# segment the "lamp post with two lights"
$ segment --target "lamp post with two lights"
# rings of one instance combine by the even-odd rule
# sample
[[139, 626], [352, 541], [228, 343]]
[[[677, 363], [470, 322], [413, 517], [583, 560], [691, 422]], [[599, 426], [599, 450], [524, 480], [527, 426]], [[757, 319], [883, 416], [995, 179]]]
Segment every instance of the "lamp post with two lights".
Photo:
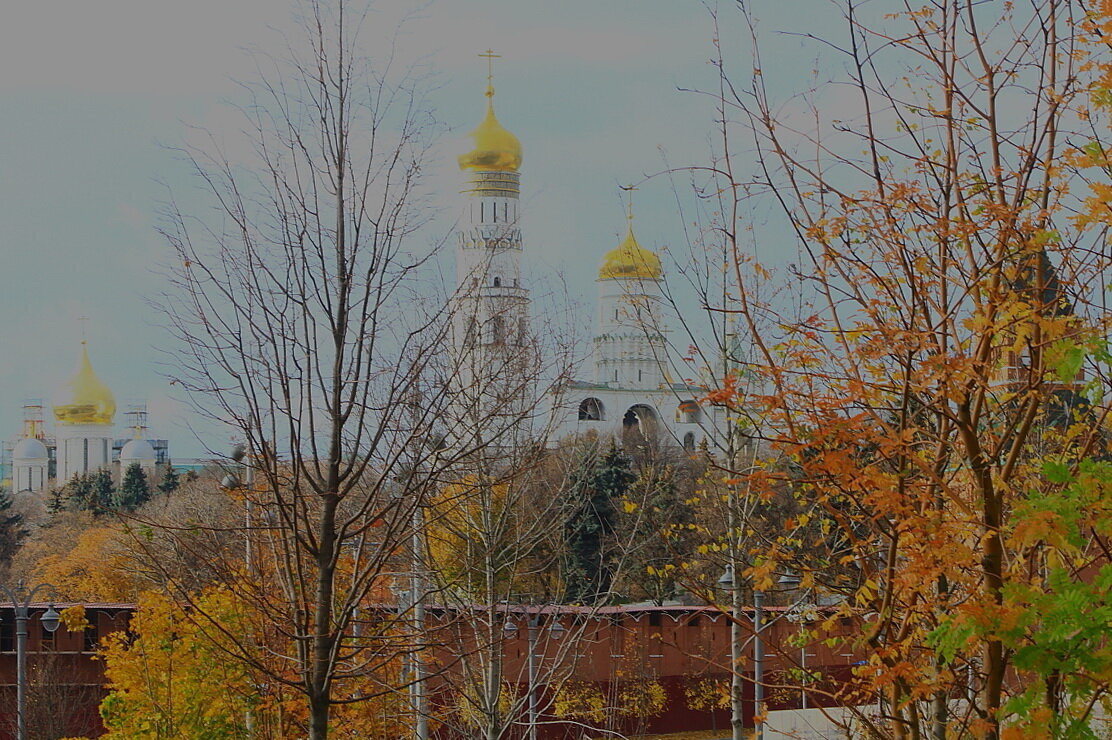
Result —
[[[42, 589], [56, 594], [57, 588], [48, 584], [40, 584], [29, 590], [21, 582], [13, 589], [0, 584], [0, 592], [10, 603], [14, 611], [16, 628], [17, 654], [17, 740], [27, 740], [26, 696], [27, 692], [27, 678], [26, 674], [28, 626], [30, 609], [34, 598]], [[39, 619], [43, 629], [52, 634], [56, 631], [60, 623], [60, 617], [52, 601]]]
[[[528, 740], [537, 740], [538, 710], [538, 704], [536, 692], [537, 674], [537, 659], [536, 652], [537, 642], [542, 621], [542, 613], [538, 611], [530, 617], [527, 624], [528, 650]], [[549, 636], [555, 640], [559, 640], [565, 631], [556, 614], [550, 619], [551, 623], [548, 629]], [[507, 636], [515, 634], [518, 628], [516, 622], [508, 616], [503, 626], [503, 630]]]
[[[753, 592], [753, 612], [752, 623], [753, 645], [752, 649], [754, 670], [753, 684], [754, 688], [754, 740], [763, 740], [764, 736], [763, 706], [764, 702], [764, 645], [762, 633], [766, 626], [763, 619], [763, 611], [765, 592], [756, 588]], [[731, 653], [733, 670], [732, 680], [734, 684], [733, 695], [737, 696], [741, 693], [736, 689], [742, 678], [737, 668], [741, 662], [740, 617], [740, 585], [734, 577], [733, 563], [727, 565], [724, 572], [717, 582], [720, 588], [731, 593], [732, 597]], [[778, 582], [780, 586], [789, 589], [797, 587], [800, 583], [799, 577], [790, 572], [780, 577]], [[740, 726], [738, 714], [740, 710], [735, 701], [732, 711], [735, 728]]]

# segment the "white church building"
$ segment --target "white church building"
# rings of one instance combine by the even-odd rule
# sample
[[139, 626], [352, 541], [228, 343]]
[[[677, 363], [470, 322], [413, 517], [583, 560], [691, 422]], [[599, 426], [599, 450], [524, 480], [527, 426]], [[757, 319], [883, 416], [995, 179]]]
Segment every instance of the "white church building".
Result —
[[[631, 210], [626, 238], [603, 257], [597, 280], [598, 292], [592, 356], [593, 378], [568, 382], [546, 397], [550, 445], [563, 438], [592, 432], [626, 442], [635, 434], [691, 450], [706, 445], [710, 450], [725, 449], [726, 416], [722, 410], [703, 406], [706, 389], [673, 382], [669, 376], [670, 359], [662, 289], [664, 274], [659, 256], [640, 245], [634, 235]], [[493, 109], [493, 87], [488, 76], [486, 118], [471, 135], [475, 149], [459, 157], [460, 169], [467, 174], [466, 202], [457, 244], [457, 302], [453, 330], [456, 355], [462, 358], [460, 394], [478, 414], [505, 404], [506, 399], [466, 399], [474, 374], [526, 354], [530, 297], [521, 280], [520, 169], [523, 158], [521, 142], [498, 122]], [[512, 391], [524, 395], [525, 386]]]
[[662, 291], [663, 271], [659, 256], [637, 243], [630, 214], [626, 238], [604, 256], [596, 282], [598, 287], [592, 352], [593, 378], [568, 382], [553, 399], [553, 441], [593, 431], [601, 436], [629, 442], [631, 435], [650, 437], [691, 451], [704, 446], [712, 450], [725, 448], [724, 410], [703, 405], [706, 389], [672, 381], [668, 370], [674, 366], [667, 340], [668, 325]]
[[118, 437], [115, 422], [117, 407], [115, 396], [94, 370], [89, 355], [87, 343], [83, 340], [80, 347], [77, 372], [57, 391], [52, 407], [54, 434], [47, 433], [42, 403], [36, 399], [24, 403], [24, 423], [21, 435], [8, 443], [10, 454], [9, 472], [10, 490], [15, 492], [42, 491], [52, 485], [61, 486], [73, 478], [107, 468], [117, 476], [137, 462], [150, 478], [158, 466], [168, 461], [168, 443], [164, 440], [146, 439], [146, 406], [139, 405], [128, 411], [129, 423], [126, 437]]

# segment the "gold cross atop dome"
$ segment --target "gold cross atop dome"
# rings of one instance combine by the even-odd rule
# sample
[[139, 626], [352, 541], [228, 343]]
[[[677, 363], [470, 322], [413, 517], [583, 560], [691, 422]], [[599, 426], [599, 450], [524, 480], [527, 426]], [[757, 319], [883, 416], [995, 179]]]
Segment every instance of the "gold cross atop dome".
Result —
[[633, 192], [639, 189], [633, 184], [625, 186], [619, 186], [619, 189], [626, 193], [627, 193], [627, 227], [629, 232], [632, 233], [633, 214], [632, 205]]
[[87, 341], [83, 338], [80, 344], [81, 348], [78, 372], [60, 389], [53, 409], [56, 421], [63, 425], [74, 425], [83, 424], [106, 425], [112, 424], [116, 406], [114, 396], [110, 390], [96, 374], [89, 359]]
[[660, 258], [653, 252], [640, 246], [633, 233], [632, 192], [637, 189], [634, 185], [620, 186], [620, 189], [628, 194], [627, 213], [627, 235], [619, 245], [605, 255], [603, 264], [599, 272], [599, 280], [617, 279], [658, 280], [662, 278], [662, 268]]
[[487, 59], [488, 70], [486, 91], [487, 103], [486, 116], [480, 125], [470, 134], [475, 146], [471, 151], [459, 157], [459, 165], [462, 170], [479, 172], [488, 171], [507, 171], [516, 172], [520, 167], [522, 160], [522, 148], [518, 139], [498, 122], [493, 110], [493, 60], [501, 57], [491, 49], [477, 55]]
[[493, 97], [494, 92], [493, 83], [493, 60], [497, 58], [501, 58], [501, 55], [497, 54], [491, 49], [488, 49], [484, 52], [479, 54], [478, 56], [486, 58], [488, 67], [487, 83], [486, 97]]

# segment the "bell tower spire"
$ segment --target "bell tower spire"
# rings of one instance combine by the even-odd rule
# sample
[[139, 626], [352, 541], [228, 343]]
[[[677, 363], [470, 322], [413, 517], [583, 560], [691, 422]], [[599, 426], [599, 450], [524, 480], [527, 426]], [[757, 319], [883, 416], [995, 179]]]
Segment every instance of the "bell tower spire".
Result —
[[[453, 343], [460, 361], [460, 398], [464, 401], [473, 388], [482, 389], [483, 399], [467, 404], [472, 413], [491, 414], [496, 412], [490, 406], [509, 409], [516, 408], [518, 398], [505, 398], [510, 392], [489, 387], [491, 373], [500, 372], [509, 377], [508, 367], [519, 365], [528, 337], [529, 293], [521, 284], [520, 267], [522, 240], [520, 225], [520, 168], [523, 150], [518, 139], [500, 124], [494, 113], [493, 59], [501, 58], [491, 49], [478, 55], [487, 61], [486, 117], [470, 135], [473, 149], [459, 157], [459, 167], [466, 177], [464, 209], [457, 237], [457, 285], [453, 321]], [[520, 387], [520, 376], [513, 379]]]

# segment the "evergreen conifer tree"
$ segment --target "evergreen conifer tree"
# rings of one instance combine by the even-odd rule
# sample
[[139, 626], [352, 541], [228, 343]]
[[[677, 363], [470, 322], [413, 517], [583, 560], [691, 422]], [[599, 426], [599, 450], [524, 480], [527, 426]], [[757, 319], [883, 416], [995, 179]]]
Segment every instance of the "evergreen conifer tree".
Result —
[[636, 479], [631, 462], [622, 449], [613, 443], [601, 458], [592, 455], [585, 463], [576, 480], [579, 502], [566, 525], [568, 599], [575, 602], [595, 601], [610, 590], [613, 575], [614, 557], [610, 540], [616, 521], [615, 503], [623, 497]]
[[106, 469], [102, 468], [89, 475], [90, 497], [90, 505], [87, 509], [97, 514], [103, 513], [112, 509], [115, 502], [115, 491], [110, 472]]
[[623, 582], [638, 596], [647, 597], [657, 604], [674, 595], [678, 584], [678, 573], [667, 566], [690, 557], [695, 547], [695, 532], [686, 526], [695, 522], [695, 509], [685, 498], [677, 482], [677, 471], [669, 465], [643, 465], [636, 480], [630, 487], [627, 508], [617, 512], [618, 537], [627, 547], [624, 556], [629, 566], [624, 572]]
[[95, 504], [93, 494], [91, 476], [76, 474], [66, 483], [61, 492], [60, 501], [65, 504], [66, 508], [79, 511], [95, 511]]
[[158, 490], [164, 494], [169, 494], [177, 490], [181, 483], [180, 477], [174, 467], [171, 465], [166, 468], [161, 481], [158, 486]]
[[147, 476], [138, 462], [133, 462], [125, 471], [118, 490], [115, 496], [115, 504], [117, 508], [127, 512], [134, 511], [151, 498], [151, 492]]
[[66, 486], [51, 488], [47, 505], [48, 512], [53, 515], [65, 509], [67, 501], [67, 495]]
[[0, 568], [5, 567], [19, 547], [23, 538], [27, 533], [23, 526], [23, 519], [22, 515], [13, 511], [14, 500], [10, 493], [0, 490]]

